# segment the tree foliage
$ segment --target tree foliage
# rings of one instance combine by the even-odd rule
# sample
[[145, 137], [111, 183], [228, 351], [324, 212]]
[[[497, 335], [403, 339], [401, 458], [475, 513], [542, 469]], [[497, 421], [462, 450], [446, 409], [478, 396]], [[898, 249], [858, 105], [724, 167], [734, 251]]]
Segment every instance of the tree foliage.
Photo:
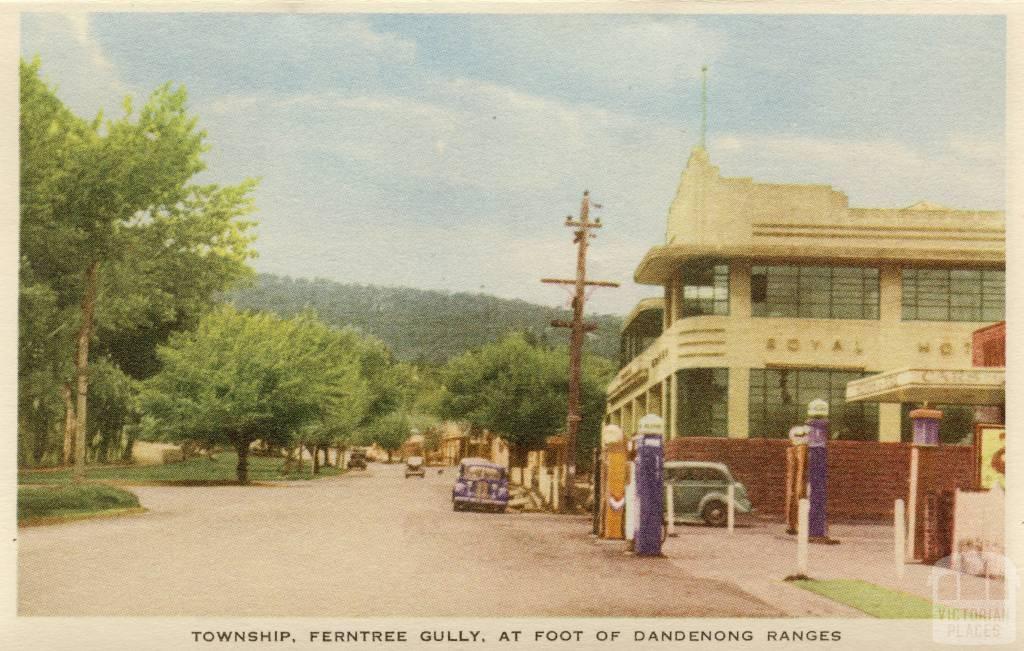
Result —
[[[506, 299], [483, 294], [457, 293], [410, 288], [340, 283], [324, 279], [295, 279], [260, 273], [255, 283], [232, 291], [228, 298], [242, 309], [269, 309], [283, 316], [290, 316], [311, 308], [327, 323], [338, 326], [349, 325], [378, 338], [402, 361], [415, 363], [420, 366], [440, 365], [465, 352], [499, 340], [514, 331], [531, 332], [541, 346], [556, 346], [566, 344], [568, 331], [549, 326], [550, 319], [570, 319], [572, 312], [518, 300]], [[598, 323], [598, 330], [587, 335], [587, 347], [591, 353], [613, 359], [618, 359], [621, 318], [613, 315], [588, 315], [588, 319]]]
[[[127, 98], [120, 117], [110, 120], [101, 115], [87, 121], [73, 114], [39, 76], [40, 62], [20, 63], [21, 244], [19, 329], [26, 336], [19, 344], [19, 403], [30, 410], [20, 424], [29, 443], [18, 448], [39, 461], [38, 449], [53, 450], [53, 434], [60, 427], [52, 405], [62, 400], [65, 433], [63, 455], [67, 461], [73, 432], [82, 446], [95, 438], [92, 426], [108, 427], [120, 421], [114, 415], [132, 407], [130, 392], [107, 393], [123, 401], [95, 405], [113, 412], [92, 418], [87, 412], [92, 361], [102, 359], [136, 381], [155, 373], [155, 348], [176, 330], [193, 327], [215, 296], [251, 273], [246, 262], [251, 256], [249, 226], [242, 217], [252, 210], [253, 180], [231, 187], [193, 184], [192, 177], [204, 169], [205, 135], [187, 109], [185, 90], [166, 84], [156, 89], [138, 111]], [[99, 441], [109, 441], [112, 433], [102, 432]], [[86, 451], [78, 449], [75, 457], [81, 462]]]
[[[513, 334], [498, 342], [455, 358], [447, 364], [444, 374], [444, 393], [440, 400], [439, 415], [445, 418], [468, 421], [478, 427], [485, 428], [503, 436], [512, 448], [514, 457], [520, 457], [527, 450], [543, 448], [546, 438], [564, 430], [568, 400], [568, 355], [566, 349], [554, 349], [531, 343], [521, 334]], [[599, 357], [589, 356], [584, 358], [583, 393], [583, 416], [577, 450], [580, 457], [585, 457], [596, 443], [604, 408], [604, 391], [613, 371], [611, 363]]]
[[400, 448], [410, 435], [411, 427], [409, 417], [401, 412], [393, 412], [375, 420], [369, 431], [369, 440], [378, 445], [388, 453], [388, 460], [390, 461], [393, 453]]
[[196, 331], [173, 335], [168, 345], [158, 348], [161, 371], [148, 381], [143, 400], [148, 412], [157, 418], [166, 436], [173, 440], [196, 439], [212, 445], [231, 444], [239, 454], [238, 480], [245, 482], [249, 446], [259, 439], [278, 445], [289, 445], [295, 432], [314, 423], [326, 429], [336, 426], [348, 431], [359, 418], [360, 407], [367, 402], [368, 386], [361, 374], [359, 342], [353, 332], [333, 329], [305, 314], [285, 320], [270, 314], [248, 314], [226, 307], [203, 318]]

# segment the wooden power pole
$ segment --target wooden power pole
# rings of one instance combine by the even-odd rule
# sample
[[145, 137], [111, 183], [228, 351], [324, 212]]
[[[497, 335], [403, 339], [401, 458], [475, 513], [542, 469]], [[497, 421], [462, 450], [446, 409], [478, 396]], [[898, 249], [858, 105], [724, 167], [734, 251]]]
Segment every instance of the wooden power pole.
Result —
[[[597, 235], [589, 231], [602, 227], [599, 219], [590, 221], [589, 214], [591, 203], [588, 191], [584, 191], [578, 220], [570, 216], [566, 216], [565, 225], [574, 230], [574, 242], [577, 246], [576, 278], [570, 280], [564, 279], [542, 278], [543, 283], [571, 285], [575, 288], [572, 304], [573, 317], [571, 321], [555, 320], [550, 323], [554, 326], [570, 328], [568, 403], [568, 412], [566, 430], [566, 487], [560, 504], [563, 511], [572, 511], [574, 507], [575, 469], [576, 444], [581, 420], [581, 387], [582, 353], [585, 333], [597, 329], [597, 324], [583, 321], [587, 286], [618, 287], [619, 283], [604, 281], [591, 281], [586, 279], [586, 258], [589, 240]], [[596, 209], [601, 207], [596, 204], [592, 204]]]

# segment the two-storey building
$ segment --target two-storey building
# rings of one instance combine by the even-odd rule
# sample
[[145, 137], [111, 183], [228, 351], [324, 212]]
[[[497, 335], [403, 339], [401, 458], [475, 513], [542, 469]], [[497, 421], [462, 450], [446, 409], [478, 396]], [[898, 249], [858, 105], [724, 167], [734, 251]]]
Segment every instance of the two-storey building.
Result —
[[[959, 368], [971, 366], [971, 332], [1004, 318], [1005, 274], [1005, 237], [1003, 212], [952, 209], [923, 202], [904, 208], [853, 208], [844, 193], [826, 185], [771, 184], [723, 176], [700, 146], [691, 155], [668, 213], [666, 242], [649, 250], [635, 271], [635, 282], [664, 287], [663, 297], [641, 301], [627, 318], [622, 333], [622, 368], [609, 387], [606, 422], [620, 425], [629, 437], [645, 412], [663, 415], [668, 439], [685, 436], [783, 438], [791, 426], [804, 420], [808, 401], [819, 397], [830, 401], [834, 437], [850, 440], [897, 441], [909, 439], [908, 404], [844, 403], [847, 382], [894, 368]], [[972, 409], [964, 406], [947, 408], [942, 439], [950, 443], [970, 436]]]

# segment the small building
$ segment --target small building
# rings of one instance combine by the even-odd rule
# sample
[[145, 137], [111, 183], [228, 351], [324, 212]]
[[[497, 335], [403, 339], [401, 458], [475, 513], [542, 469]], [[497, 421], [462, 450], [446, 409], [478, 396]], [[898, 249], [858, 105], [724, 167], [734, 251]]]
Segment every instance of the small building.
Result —
[[402, 445], [399, 450], [400, 459], [405, 460], [412, 456], [424, 457], [424, 438], [422, 434], [412, 434]]
[[468, 451], [469, 432], [467, 426], [451, 421], [446, 421], [439, 426], [441, 430], [440, 444], [439, 448], [444, 465], [451, 466], [457, 465], [461, 459], [469, 456]]

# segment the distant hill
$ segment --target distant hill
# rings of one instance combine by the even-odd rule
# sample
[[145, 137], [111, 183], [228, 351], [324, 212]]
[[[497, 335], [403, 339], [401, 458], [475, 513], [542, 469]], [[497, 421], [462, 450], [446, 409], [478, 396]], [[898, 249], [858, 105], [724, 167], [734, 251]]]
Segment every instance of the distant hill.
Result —
[[[324, 322], [340, 326], [349, 325], [381, 339], [400, 360], [441, 363], [466, 351], [496, 340], [513, 331], [528, 331], [542, 341], [558, 344], [567, 342], [568, 330], [550, 326], [551, 319], [571, 319], [569, 310], [546, 307], [520, 300], [505, 299], [483, 294], [455, 293], [399, 287], [349, 284], [322, 279], [295, 279], [268, 274], [259, 274], [253, 286], [234, 291], [226, 298], [241, 309], [272, 311], [283, 316], [291, 316], [305, 309], [313, 309]], [[587, 336], [586, 351], [615, 360], [618, 356], [621, 317], [610, 315], [591, 315], [587, 318], [597, 323], [598, 329]]]

